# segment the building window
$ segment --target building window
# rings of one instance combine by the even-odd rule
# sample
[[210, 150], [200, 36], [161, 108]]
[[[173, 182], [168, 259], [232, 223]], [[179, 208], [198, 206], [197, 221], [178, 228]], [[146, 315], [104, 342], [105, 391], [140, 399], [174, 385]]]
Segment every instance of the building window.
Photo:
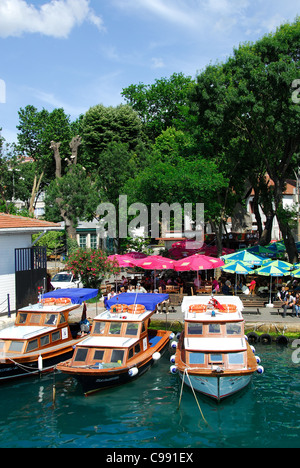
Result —
[[80, 248], [86, 248], [87, 244], [87, 236], [84, 234], [80, 234], [79, 237], [79, 244]]
[[90, 239], [90, 245], [91, 249], [97, 249], [97, 235], [95, 234], [91, 234]]

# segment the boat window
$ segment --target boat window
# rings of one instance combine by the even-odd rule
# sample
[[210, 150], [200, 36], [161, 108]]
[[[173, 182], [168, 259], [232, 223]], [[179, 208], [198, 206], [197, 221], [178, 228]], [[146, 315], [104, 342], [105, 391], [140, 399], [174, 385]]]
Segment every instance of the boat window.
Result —
[[27, 314], [25, 313], [18, 313], [18, 317], [17, 322], [19, 324], [23, 324], [25, 323], [27, 318]]
[[133, 347], [129, 349], [128, 355], [128, 359], [131, 359], [133, 356], [134, 352], [134, 348]]
[[49, 344], [50, 339], [49, 335], [47, 335], [40, 338], [40, 340], [41, 346], [45, 346]]
[[60, 340], [60, 332], [59, 330], [55, 332], [53, 332], [51, 336], [52, 336], [52, 342], [54, 342]]
[[142, 333], [146, 331], [145, 324], [146, 323], [142, 322]]
[[35, 339], [31, 341], [30, 341], [27, 346], [27, 350], [25, 351], [29, 352], [38, 348], [38, 341], [39, 340]]
[[29, 323], [32, 324], [39, 324], [41, 319], [41, 314], [31, 314], [30, 316]]
[[222, 355], [221, 353], [217, 353], [215, 354], [210, 354], [210, 363], [222, 363], [223, 361]]
[[23, 341], [13, 341], [10, 343], [9, 350], [11, 352], [22, 352], [23, 347], [24, 343]]
[[209, 324], [209, 333], [219, 333], [221, 332], [221, 328], [220, 324], [216, 323], [213, 323]]
[[140, 349], [140, 344], [138, 343], [135, 347], [135, 354], [136, 354], [140, 353], [141, 347]]
[[138, 332], [139, 324], [137, 323], [128, 323], [126, 329], [126, 333], [124, 334], [132, 336], [137, 336]]
[[85, 361], [87, 356], [88, 350], [88, 348], [78, 348], [77, 347], [76, 352], [74, 359], [75, 362], [81, 361]]
[[203, 331], [203, 327], [202, 324], [196, 323], [188, 323], [188, 335], [202, 335]]
[[45, 325], [56, 325], [57, 321], [57, 314], [52, 314], [48, 313], [50, 314], [46, 314], [45, 323]]
[[66, 322], [66, 320], [64, 314], [60, 313], [60, 319], [59, 323], [61, 324]]
[[104, 350], [95, 350], [94, 355], [94, 360], [101, 361], [103, 360], [104, 354]]
[[242, 352], [238, 352], [240, 353], [229, 353], [228, 356], [228, 363], [232, 365], [237, 364], [241, 365], [244, 364], [244, 353]]
[[109, 333], [109, 334], [118, 335], [122, 334], [121, 333], [121, 329], [122, 323], [113, 322], [110, 324]]
[[205, 355], [204, 353], [196, 352], [192, 352], [190, 353], [189, 354], [189, 363], [192, 364], [204, 364], [205, 362]]
[[94, 324], [94, 328], [93, 333], [98, 334], [104, 334], [105, 326], [106, 323], [104, 322], [95, 321]]
[[124, 350], [114, 350], [112, 351], [111, 362], [114, 363], [122, 364], [124, 355]]
[[229, 335], [240, 335], [242, 333], [242, 329], [240, 324], [228, 323], [226, 325], [226, 334]]

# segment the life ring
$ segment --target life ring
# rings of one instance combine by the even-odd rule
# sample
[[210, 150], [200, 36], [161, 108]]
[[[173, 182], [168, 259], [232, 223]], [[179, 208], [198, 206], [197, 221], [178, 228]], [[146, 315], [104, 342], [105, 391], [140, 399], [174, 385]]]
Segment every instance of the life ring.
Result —
[[237, 310], [237, 306], [235, 305], [229, 304], [227, 305], [223, 304], [223, 307], [226, 309], [221, 311], [221, 312], [226, 313], [235, 313]]
[[111, 312], [114, 313], [128, 312], [128, 305], [124, 304], [116, 304], [111, 307]]
[[50, 306], [55, 305], [55, 299], [53, 298], [46, 298], [42, 300], [42, 304], [45, 306]]
[[206, 312], [207, 308], [207, 306], [202, 304], [193, 304], [195, 305], [190, 305], [189, 310], [189, 312], [203, 313]]
[[134, 314], [140, 314], [144, 312], [146, 307], [140, 304], [133, 304], [128, 306], [128, 312]]
[[71, 299], [67, 298], [58, 298], [56, 299], [55, 300], [55, 304], [58, 305], [62, 305], [60, 304], [64, 305], [69, 304], [71, 303]]

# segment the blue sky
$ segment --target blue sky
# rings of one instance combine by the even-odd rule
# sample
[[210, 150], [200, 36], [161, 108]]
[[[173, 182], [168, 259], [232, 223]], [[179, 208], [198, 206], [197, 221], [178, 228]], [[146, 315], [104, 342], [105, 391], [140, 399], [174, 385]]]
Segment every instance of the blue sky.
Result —
[[247, 41], [255, 41], [284, 22], [293, 21], [300, 12], [299, 0], [0, 0], [0, 125], [3, 135], [8, 142], [16, 141], [19, 108], [32, 104], [39, 110], [43, 108], [50, 110], [61, 106], [74, 119], [94, 105], [115, 106], [123, 102], [121, 94], [123, 88], [140, 82], [151, 84], [157, 79], [181, 72], [194, 78], [209, 62], [225, 61], [235, 46]]

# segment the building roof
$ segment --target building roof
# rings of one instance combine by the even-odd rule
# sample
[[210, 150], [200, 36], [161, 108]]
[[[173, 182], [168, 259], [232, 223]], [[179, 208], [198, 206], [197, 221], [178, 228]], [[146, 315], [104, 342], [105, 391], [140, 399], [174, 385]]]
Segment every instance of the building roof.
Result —
[[38, 219], [12, 215], [4, 213], [0, 213], [0, 234], [9, 233], [17, 233], [24, 232], [37, 233], [45, 230], [48, 231], [58, 230], [62, 230], [61, 225], [54, 223]]

